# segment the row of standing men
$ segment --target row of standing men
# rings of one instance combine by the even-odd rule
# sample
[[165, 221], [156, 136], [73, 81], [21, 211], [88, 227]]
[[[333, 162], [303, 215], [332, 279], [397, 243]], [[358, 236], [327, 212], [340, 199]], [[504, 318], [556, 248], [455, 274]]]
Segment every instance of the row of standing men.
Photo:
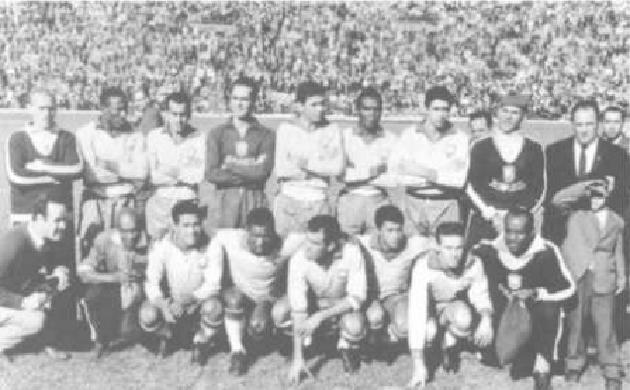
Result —
[[[244, 227], [249, 212], [267, 205], [265, 186], [273, 168], [278, 179], [278, 192], [272, 205], [275, 228], [281, 237], [307, 230], [308, 222], [323, 214], [336, 214], [343, 232], [357, 235], [376, 230], [375, 209], [393, 203], [402, 211], [406, 234], [433, 237], [441, 224], [466, 220], [467, 247], [503, 232], [506, 211], [517, 204], [542, 219], [541, 204], [545, 203], [544, 234], [562, 245], [568, 238], [567, 210], [571, 210], [575, 201], [601, 187], [611, 212], [623, 216], [628, 197], [627, 158], [624, 151], [598, 136], [599, 110], [592, 102], [581, 102], [571, 111], [575, 136], [548, 147], [546, 155], [538, 143], [519, 134], [527, 103], [524, 96], [512, 95], [504, 96], [491, 133], [470, 145], [468, 135], [452, 127], [447, 118], [454, 99], [444, 87], [431, 88], [425, 98], [428, 114], [423, 122], [406, 129], [398, 136], [380, 127], [381, 96], [374, 89], [365, 89], [358, 98], [359, 122], [357, 127], [342, 129], [325, 119], [325, 90], [315, 83], [300, 84], [296, 98], [299, 114], [293, 122], [281, 124], [275, 134], [251, 116], [256, 87], [248, 78], [233, 83], [230, 121], [206, 134], [189, 125], [190, 110], [188, 98], [181, 93], [169, 96], [164, 126], [144, 134], [137, 132], [122, 118], [127, 98], [116, 89], [104, 91], [102, 115], [75, 134], [54, 129], [54, 101], [44, 91], [35, 91], [31, 100], [33, 120], [24, 131], [14, 133], [9, 140], [7, 168], [12, 186], [12, 223], [30, 219], [36, 199], [48, 189], [63, 190], [71, 198], [69, 179], [83, 173], [85, 186], [77, 231], [81, 239], [81, 251], [87, 256], [99, 231], [113, 227], [117, 216], [130, 207], [140, 211], [146, 222], [147, 240], [158, 248], [174, 222], [173, 205], [199, 199], [208, 206], [206, 229], [213, 234], [218, 229]], [[338, 193], [331, 190], [329, 178], [339, 176], [344, 188]], [[618, 116], [623, 123], [623, 112], [615, 108], [605, 110], [604, 118]], [[204, 195], [198, 191], [205, 180], [215, 185]], [[590, 271], [588, 258], [575, 268]], [[573, 275], [577, 281], [584, 275]]]

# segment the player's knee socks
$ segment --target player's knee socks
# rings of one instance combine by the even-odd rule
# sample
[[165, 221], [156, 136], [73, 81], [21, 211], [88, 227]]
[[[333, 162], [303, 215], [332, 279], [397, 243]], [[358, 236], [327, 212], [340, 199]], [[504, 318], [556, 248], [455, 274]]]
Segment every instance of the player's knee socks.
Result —
[[245, 351], [242, 340], [243, 336], [244, 323], [244, 319], [241, 317], [228, 317], [227, 315], [224, 321], [226, 334], [227, 336], [231, 351], [232, 352], [243, 352]]

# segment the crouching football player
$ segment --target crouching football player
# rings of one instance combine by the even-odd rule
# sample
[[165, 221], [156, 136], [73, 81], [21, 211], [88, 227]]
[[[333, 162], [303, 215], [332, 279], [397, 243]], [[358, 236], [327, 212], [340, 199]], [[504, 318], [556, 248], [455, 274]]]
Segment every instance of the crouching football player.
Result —
[[272, 327], [271, 314], [273, 306], [283, 291], [283, 283], [286, 279], [286, 264], [290, 255], [297, 247], [301, 241], [297, 235], [290, 235], [283, 245], [276, 232], [272, 212], [266, 208], [255, 208], [246, 216], [246, 229], [219, 229], [209, 248], [209, 258], [212, 263], [221, 263], [228, 269], [224, 274], [228, 279], [223, 284], [229, 287], [222, 292], [225, 313], [224, 324], [231, 352], [229, 372], [236, 375], [244, 374], [248, 362], [243, 337], [247, 335], [252, 347], [268, 340]]
[[415, 386], [426, 382], [426, 367], [423, 355], [423, 350], [426, 344], [432, 344], [439, 334], [442, 340], [436, 340], [441, 344], [444, 371], [457, 371], [459, 364], [458, 344], [463, 340], [472, 339], [479, 348], [489, 347], [493, 337], [492, 316], [492, 306], [489, 295], [487, 279], [481, 261], [476, 257], [463, 258], [464, 238], [464, 226], [456, 222], [446, 222], [439, 225], [436, 231], [437, 252], [434, 259], [429, 260], [427, 256], [418, 260], [413, 270], [409, 296], [409, 345], [413, 359], [414, 371], [409, 386]]
[[382, 349], [383, 336], [387, 336], [387, 340], [393, 343], [407, 338], [408, 330], [408, 300], [409, 276], [415, 260], [420, 257], [427, 248], [428, 240], [419, 236], [407, 237], [404, 232], [404, 217], [400, 209], [390, 204], [377, 209], [374, 217], [377, 230], [374, 234], [361, 236], [359, 240], [366, 253], [366, 263], [368, 271], [368, 296], [371, 301], [368, 305], [366, 315], [369, 331], [367, 340], [369, 349], [373, 352]]
[[[175, 330], [194, 332], [192, 361], [202, 363], [208, 345], [222, 321], [223, 309], [220, 297], [222, 266], [209, 257], [201, 230], [201, 211], [194, 201], [184, 200], [176, 203], [172, 210], [173, 231], [161, 240], [156, 242], [149, 252], [145, 288], [147, 299], [141, 306], [139, 315], [141, 327], [148, 332], [157, 334], [160, 339], [160, 355], [166, 356]], [[161, 283], [164, 278], [167, 294], [163, 293]]]
[[338, 222], [332, 216], [318, 215], [309, 220], [304, 243], [289, 260], [288, 301], [280, 301], [274, 310], [274, 319], [277, 324], [287, 324], [290, 316], [293, 327], [293, 360], [288, 379], [293, 383], [299, 382], [303, 373], [311, 375], [306, 365], [302, 348], [311, 344], [314, 333], [332, 329], [339, 331], [338, 346], [341, 355], [345, 372], [355, 372], [359, 367], [358, 345], [366, 333], [365, 318], [360, 309], [366, 299], [366, 276], [364, 262], [359, 247], [342, 239]]

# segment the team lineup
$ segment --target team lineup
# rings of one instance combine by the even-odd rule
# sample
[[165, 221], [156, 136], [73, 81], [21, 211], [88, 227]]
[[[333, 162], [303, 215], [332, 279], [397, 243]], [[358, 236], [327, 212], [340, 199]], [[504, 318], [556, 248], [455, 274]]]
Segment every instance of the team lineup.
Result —
[[[80, 314], [88, 324], [95, 360], [146, 339], [156, 344], [156, 353], [164, 357], [182, 347], [191, 349], [191, 363], [203, 365], [224, 337], [230, 348], [229, 374], [244, 375], [264, 346], [278, 349], [290, 358], [286, 376], [293, 385], [312, 375], [307, 360], [323, 343], [335, 346], [346, 373], [360, 372], [362, 361], [391, 358], [402, 349], [410, 352], [413, 364], [407, 387], [423, 387], [439, 368], [457, 373], [462, 350], [475, 352], [483, 364], [500, 367], [510, 364], [512, 378], [532, 375], [534, 389], [551, 389], [552, 367], [561, 362], [566, 382], [577, 383], [586, 366], [589, 349], [595, 349], [606, 389], [621, 389], [624, 372], [619, 349], [629, 327], [624, 322], [628, 290], [628, 201], [630, 197], [630, 142], [622, 132], [626, 112], [614, 105], [601, 110], [593, 100], [578, 101], [571, 109], [572, 136], [545, 147], [521, 133], [529, 97], [515, 93], [502, 96], [496, 112], [475, 112], [469, 119], [469, 132], [453, 127], [448, 117], [456, 100], [446, 87], [430, 87], [425, 96], [426, 118], [397, 134], [381, 126], [382, 97], [375, 88], [365, 87], [356, 99], [358, 123], [345, 128], [327, 119], [327, 90], [313, 81], [299, 84], [295, 95], [296, 116], [273, 131], [254, 118], [257, 82], [242, 76], [232, 84], [229, 96], [230, 120], [208, 132], [190, 125], [191, 100], [183, 91], [170, 94], [154, 126], [137, 126], [126, 120], [127, 98], [119, 88], [104, 88], [99, 117], [74, 133], [56, 127], [54, 96], [38, 88], [30, 93], [31, 121], [10, 136], [4, 153], [11, 190], [11, 228], [0, 239], [0, 352], [9, 361], [15, 346], [38, 334], [48, 355], [63, 360], [71, 356], [54, 345], [72, 302], [78, 302]], [[279, 186], [272, 200], [264, 191], [273, 172]], [[73, 202], [72, 181], [83, 179], [82, 198]], [[209, 182], [213, 191], [200, 193], [199, 186]], [[341, 191], [333, 191], [332, 181], [341, 183]]]

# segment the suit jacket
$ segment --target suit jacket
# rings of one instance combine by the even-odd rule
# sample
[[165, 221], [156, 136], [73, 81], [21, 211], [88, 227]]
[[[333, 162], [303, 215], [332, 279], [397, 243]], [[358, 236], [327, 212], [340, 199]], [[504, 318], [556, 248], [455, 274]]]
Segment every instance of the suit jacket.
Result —
[[575, 169], [574, 137], [569, 137], [549, 145], [546, 150], [547, 190], [545, 200], [545, 212], [543, 228], [543, 236], [558, 244], [562, 243], [566, 234], [566, 215], [553, 205], [551, 201], [557, 192], [571, 185], [584, 180], [601, 178], [612, 175], [615, 179], [614, 187], [608, 199], [608, 204], [612, 210], [621, 216], [627, 217], [627, 207], [630, 196], [630, 181], [628, 177], [630, 173], [630, 161], [625, 151], [607, 141], [600, 138], [591, 170], [587, 177], [579, 178]]
[[596, 215], [591, 210], [577, 210], [572, 213], [568, 219], [567, 228], [567, 236], [561, 247], [565, 262], [575, 281], [579, 280], [584, 274], [592, 262], [593, 284], [593, 292], [603, 294], [615, 292], [618, 279], [625, 280], [625, 268], [623, 250], [623, 234], [624, 222], [620, 216], [608, 209], [608, 214], [604, 229], [600, 228]]

